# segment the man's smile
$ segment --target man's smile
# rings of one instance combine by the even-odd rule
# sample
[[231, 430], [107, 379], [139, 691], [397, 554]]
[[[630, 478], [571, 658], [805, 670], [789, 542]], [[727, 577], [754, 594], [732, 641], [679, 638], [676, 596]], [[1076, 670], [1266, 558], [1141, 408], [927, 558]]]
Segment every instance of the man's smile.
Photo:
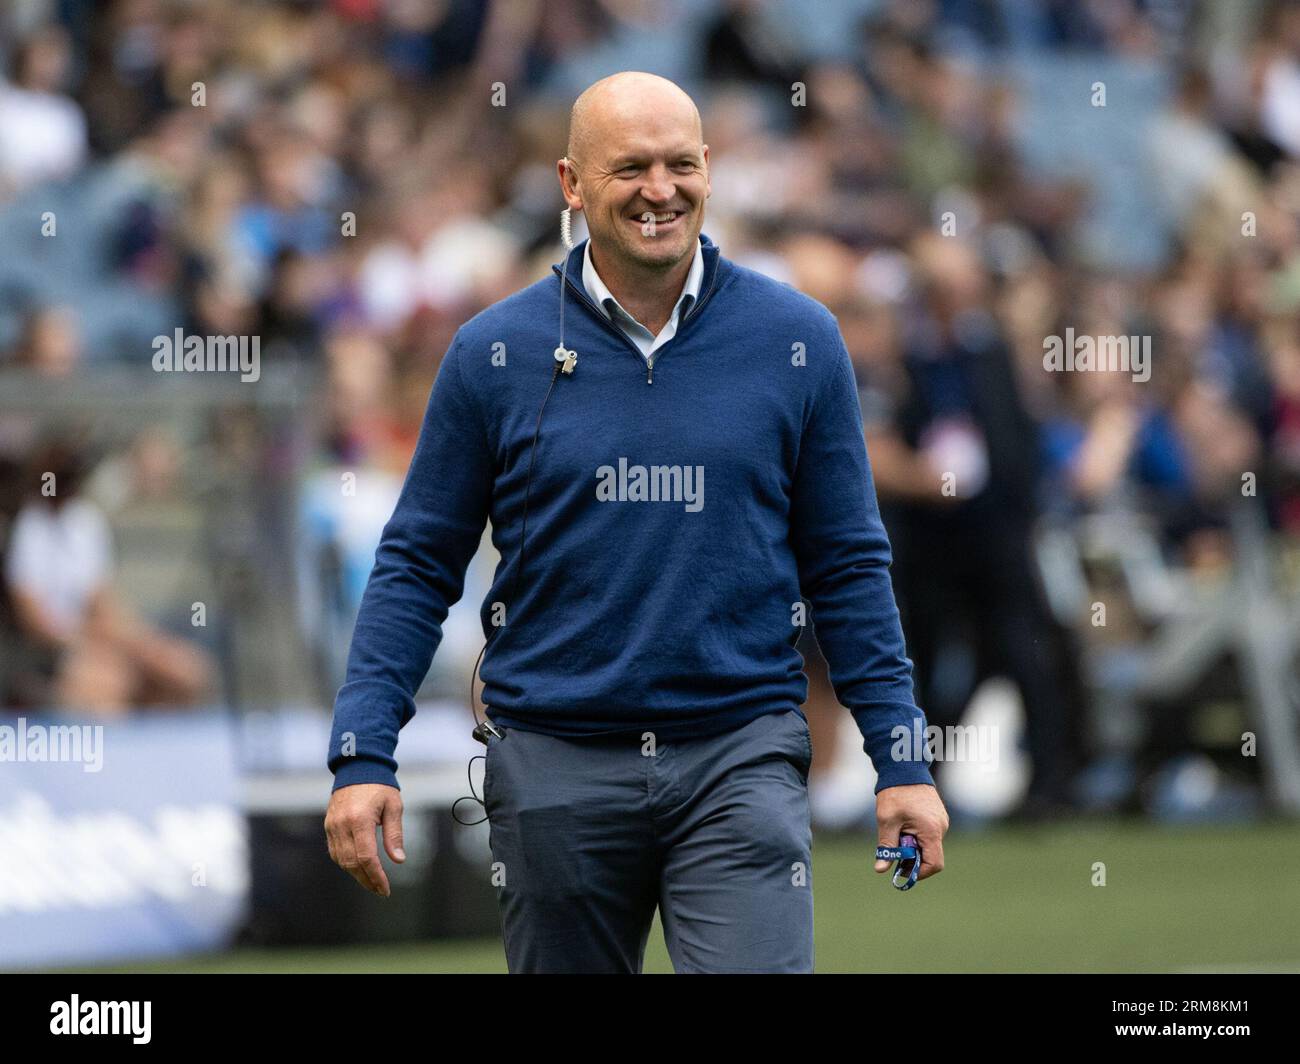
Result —
[[648, 230], [649, 235], [654, 235], [663, 230], [673, 231], [680, 228], [686, 215], [685, 211], [652, 211], [646, 210], [627, 217], [625, 221], [629, 224]]

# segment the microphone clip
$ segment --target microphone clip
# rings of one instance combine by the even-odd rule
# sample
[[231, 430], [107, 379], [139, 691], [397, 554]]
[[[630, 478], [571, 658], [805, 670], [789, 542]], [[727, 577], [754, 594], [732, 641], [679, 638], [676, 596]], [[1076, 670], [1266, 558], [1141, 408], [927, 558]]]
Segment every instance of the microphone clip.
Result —
[[499, 739], [505, 738], [500, 730], [488, 719], [479, 722], [473, 730], [472, 737], [486, 746], [489, 734]]
[[554, 352], [554, 357], [557, 363], [561, 363], [561, 371], [566, 375], [572, 375], [576, 366], [577, 356], [576, 351], [570, 349], [566, 350], [562, 345], [556, 348]]

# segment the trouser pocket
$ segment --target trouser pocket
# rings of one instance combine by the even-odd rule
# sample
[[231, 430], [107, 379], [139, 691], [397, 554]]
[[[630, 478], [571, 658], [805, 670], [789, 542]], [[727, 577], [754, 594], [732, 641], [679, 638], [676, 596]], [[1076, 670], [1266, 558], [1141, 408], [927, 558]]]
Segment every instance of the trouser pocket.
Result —
[[490, 732], [486, 732], [486, 741], [484, 755], [483, 800], [485, 812], [491, 816], [493, 788], [492, 783], [494, 774], [493, 769], [495, 761], [499, 760], [500, 754], [497, 748], [505, 741], [506, 730], [494, 725], [501, 734], [499, 738]]

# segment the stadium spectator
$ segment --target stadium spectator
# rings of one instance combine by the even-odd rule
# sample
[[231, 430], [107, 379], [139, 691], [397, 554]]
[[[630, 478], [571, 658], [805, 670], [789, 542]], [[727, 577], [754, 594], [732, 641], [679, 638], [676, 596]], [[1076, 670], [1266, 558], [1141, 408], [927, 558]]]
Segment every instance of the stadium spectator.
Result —
[[[1024, 809], [1036, 817], [1069, 806], [1072, 769], [1067, 746], [1070, 731], [1061, 684], [1042, 634], [1048, 623], [1033, 565], [1033, 533], [1037, 512], [1036, 428], [1019, 395], [1006, 341], [988, 307], [988, 277], [968, 245], [930, 233], [917, 238], [911, 253], [917, 268], [917, 304], [908, 316], [910, 330], [901, 340], [902, 370], [895, 380], [902, 387], [886, 425], [876, 418], [869, 436], [881, 496], [893, 498], [891, 531], [895, 545], [895, 580], [922, 702], [933, 727], [957, 725], [976, 682], [990, 675], [1003, 675], [1016, 682], [1025, 706], [1027, 741], [1034, 768]], [[970, 678], [953, 680], [953, 642], [974, 648], [977, 662]]]
[[58, 25], [47, 25], [37, 30], [16, 49], [9, 83], [0, 78], [0, 203], [46, 180], [68, 177], [84, 163], [87, 148], [86, 121], [81, 109], [63, 93], [68, 88], [71, 54], [67, 32]]
[[19, 630], [38, 655], [37, 669], [48, 679], [51, 704], [98, 717], [118, 716], [133, 708], [152, 705], [178, 706], [194, 703], [208, 692], [212, 667], [205, 654], [192, 645], [158, 631], [122, 604], [112, 587], [112, 543], [107, 521], [97, 506], [80, 492], [87, 472], [83, 456], [68, 442], [53, 442], [34, 451], [27, 474], [28, 496], [8, 532], [3, 574]]

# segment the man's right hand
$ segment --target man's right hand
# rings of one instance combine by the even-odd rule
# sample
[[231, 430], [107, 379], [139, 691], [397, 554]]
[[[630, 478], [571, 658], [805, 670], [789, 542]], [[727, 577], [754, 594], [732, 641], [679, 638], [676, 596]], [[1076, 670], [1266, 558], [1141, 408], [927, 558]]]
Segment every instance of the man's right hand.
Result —
[[364, 887], [374, 893], [387, 897], [391, 894], [389, 882], [378, 856], [375, 828], [382, 825], [385, 850], [394, 862], [401, 863], [406, 859], [402, 845], [402, 801], [399, 789], [383, 784], [356, 784], [338, 789], [331, 795], [324, 824], [331, 859], [348, 872]]

